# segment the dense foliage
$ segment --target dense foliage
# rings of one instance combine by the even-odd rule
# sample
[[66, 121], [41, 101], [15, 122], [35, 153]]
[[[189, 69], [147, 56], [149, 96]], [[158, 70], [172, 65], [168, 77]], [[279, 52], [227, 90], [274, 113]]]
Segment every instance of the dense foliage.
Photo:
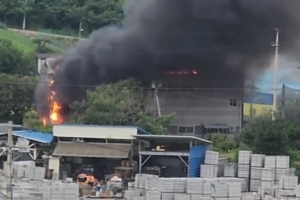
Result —
[[299, 100], [296, 100], [292, 102], [287, 102], [284, 110], [285, 115], [282, 115], [282, 108], [279, 108], [280, 112], [276, 113], [276, 117], [273, 121], [270, 114], [266, 114], [255, 118], [246, 126], [242, 132], [240, 139], [249, 146], [254, 153], [260, 153], [270, 155], [289, 155], [291, 158], [291, 162], [292, 166], [296, 168], [297, 175], [300, 176], [300, 135], [300, 128], [299, 119], [300, 113]]
[[6, 122], [11, 119], [15, 123], [21, 124], [25, 113], [33, 109], [34, 96], [34, 92], [35, 86], [37, 82], [37, 77], [34, 76], [36, 71], [34, 63], [34, 59], [33, 55], [26, 55], [12, 44], [10, 40], [0, 40], [0, 95], [0, 122]]
[[77, 123], [99, 125], [134, 125], [139, 126], [154, 134], [165, 134], [167, 131], [167, 127], [172, 119], [173, 115], [164, 115], [158, 118], [154, 118], [146, 113], [144, 108], [145, 102], [145, 95], [140, 83], [130, 79], [111, 84], [104, 84], [99, 86], [93, 91], [88, 91], [86, 100], [79, 102], [75, 102], [70, 106], [73, 112], [71, 121]]
[[0, 21], [4, 22], [10, 27], [15, 26], [22, 29], [23, 19], [26, 15], [26, 23], [28, 29], [48, 29], [63, 30], [70, 29], [78, 33], [80, 21], [82, 23], [82, 27], [86, 33], [88, 33], [100, 27], [107, 25], [120, 23], [120, 22], [123, 17], [122, 7], [124, 0], [54, 0], [50, 1], [46, 0], [0, 0]]

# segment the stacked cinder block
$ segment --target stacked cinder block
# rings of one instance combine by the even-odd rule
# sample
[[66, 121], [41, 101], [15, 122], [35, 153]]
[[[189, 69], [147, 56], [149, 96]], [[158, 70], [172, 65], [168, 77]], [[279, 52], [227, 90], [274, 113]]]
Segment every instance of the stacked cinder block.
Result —
[[276, 156], [266, 156], [265, 158], [264, 167], [262, 171], [261, 182], [261, 186], [259, 186], [263, 189], [268, 188], [272, 188], [272, 187], [274, 184], [275, 178], [276, 160]]
[[[237, 178], [186, 178], [158, 178], [156, 181], [156, 187], [149, 187], [146, 190], [147, 180], [154, 183], [148, 183], [148, 185], [154, 185], [155, 181], [155, 177], [149, 178], [146, 177], [154, 175], [137, 174], [135, 180], [135, 186], [144, 186], [144, 188], [135, 188], [135, 190], [130, 189], [125, 192], [124, 197], [128, 200], [143, 200], [158, 199], [160, 196], [160, 200], [231, 200], [240, 199], [243, 185], [244, 184], [243, 179]], [[218, 184], [224, 185], [226, 190], [223, 194], [219, 195], [219, 189], [214, 193], [212, 190], [214, 184], [219, 186]], [[140, 190], [144, 189], [145, 193], [137, 192], [133, 192]]]
[[279, 180], [280, 182], [281, 177], [286, 176], [289, 174], [289, 163], [290, 161], [289, 156], [276, 156], [275, 169], [276, 167], [275, 174], [275, 184], [278, 184]]
[[298, 177], [294, 176], [282, 176], [279, 181], [279, 184], [275, 191], [275, 197], [279, 198], [283, 196], [294, 196], [296, 194], [295, 191], [296, 187], [297, 189], [298, 181]]
[[216, 200], [223, 200], [223, 199], [237, 200], [241, 199], [241, 184], [239, 183], [212, 183], [211, 186], [211, 191], [212, 195], [211, 196]]
[[205, 158], [204, 165], [201, 165], [200, 169], [200, 177], [203, 178], [213, 178], [217, 177], [218, 169], [219, 156], [219, 152], [211, 151], [206, 151], [205, 156]]
[[262, 167], [263, 169], [265, 155], [259, 154], [252, 154], [251, 157], [251, 162], [250, 167], [251, 165], [250, 172], [250, 191], [255, 192], [257, 192], [259, 188], [261, 185], [261, 181]]
[[238, 165], [235, 163], [227, 163], [226, 165], [225, 163], [224, 170], [224, 177], [237, 177], [238, 173]]
[[244, 178], [248, 184], [249, 185], [250, 167], [251, 156], [252, 152], [250, 151], [239, 151], [238, 156], [238, 177], [240, 178]]

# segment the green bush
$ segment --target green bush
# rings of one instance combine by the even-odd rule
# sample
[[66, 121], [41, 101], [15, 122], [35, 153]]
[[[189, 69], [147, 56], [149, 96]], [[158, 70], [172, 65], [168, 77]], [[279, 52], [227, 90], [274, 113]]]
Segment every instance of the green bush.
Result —
[[222, 152], [227, 152], [236, 148], [236, 144], [233, 138], [232, 138], [225, 134], [211, 134], [209, 137], [212, 142], [214, 149], [217, 149]]
[[1, 23], [0, 21], [0, 29], [8, 30], [7, 29], [7, 27], [5, 23]]

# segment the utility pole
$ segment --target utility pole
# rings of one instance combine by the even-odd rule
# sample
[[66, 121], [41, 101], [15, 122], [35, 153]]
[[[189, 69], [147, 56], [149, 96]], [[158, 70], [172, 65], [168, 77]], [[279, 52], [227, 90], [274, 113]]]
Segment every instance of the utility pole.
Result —
[[79, 25], [79, 29], [78, 38], [81, 38], [81, 34], [83, 30], [82, 28], [82, 24], [80, 20]]
[[285, 118], [285, 86], [283, 83], [282, 90], [282, 106], [281, 104], [282, 108], [282, 118]]
[[[254, 117], [253, 102], [251, 99], [250, 106], [250, 116], [251, 118]], [[251, 89], [251, 96], [254, 96], [254, 80], [252, 80]]]
[[275, 115], [277, 104], [277, 76], [278, 64], [278, 60], [279, 44], [279, 31], [278, 29], [274, 29], [276, 30], [276, 43], [273, 45], [271, 46], [275, 46], [275, 54], [274, 65], [274, 69], [273, 86], [273, 100], [272, 113], [272, 117], [273, 121], [275, 119]]
[[7, 158], [7, 177], [8, 175], [7, 185], [6, 190], [7, 188], [7, 197], [10, 197], [10, 199], [14, 199], [12, 197], [13, 193], [12, 190], [12, 174], [13, 176], [12, 167], [12, 152], [13, 142], [12, 133], [13, 125], [12, 121], [9, 121], [7, 127], [8, 127], [7, 142], [7, 153], [8, 151]]
[[6, 193], [8, 198], [13, 199], [12, 184], [13, 173], [12, 166], [12, 155], [13, 141], [13, 137], [12, 133], [13, 131], [13, 127], [22, 127], [19, 125], [13, 125], [13, 122], [11, 121], [10, 120], [6, 126], [8, 127], [7, 142], [7, 153], [8, 151], [7, 158], [7, 188], [6, 186], [7, 193]]

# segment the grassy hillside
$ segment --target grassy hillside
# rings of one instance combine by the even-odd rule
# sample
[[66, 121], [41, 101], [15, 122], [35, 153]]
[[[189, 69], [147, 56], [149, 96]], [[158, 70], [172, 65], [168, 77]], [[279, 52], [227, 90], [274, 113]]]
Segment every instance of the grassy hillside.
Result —
[[[0, 39], [3, 39], [10, 40], [15, 46], [26, 54], [35, 52], [37, 46], [38, 45], [32, 42], [34, 38], [32, 37], [26, 37], [25, 35], [8, 30], [0, 29]], [[53, 51], [57, 53], [61, 53], [62, 51], [63, 50], [58, 47], [54, 46], [50, 44], [49, 46]]]
[[0, 29], [0, 39], [10, 40], [17, 48], [21, 50], [25, 53], [30, 53], [34, 52], [37, 46], [37, 45], [31, 42], [33, 41], [24, 36], [14, 32], [2, 29]]

